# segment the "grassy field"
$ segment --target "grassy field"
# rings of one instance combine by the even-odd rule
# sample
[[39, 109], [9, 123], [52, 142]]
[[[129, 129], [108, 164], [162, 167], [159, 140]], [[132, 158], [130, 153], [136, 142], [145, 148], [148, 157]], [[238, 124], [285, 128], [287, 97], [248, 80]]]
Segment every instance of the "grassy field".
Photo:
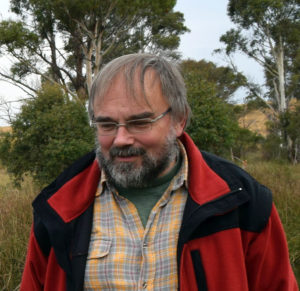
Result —
[[26, 178], [22, 185], [21, 189], [16, 189], [3, 169], [0, 169], [0, 291], [8, 291], [17, 290], [20, 280], [26, 253], [27, 243], [29, 235], [30, 227], [32, 221], [31, 208], [31, 202], [37, 192], [30, 180]]
[[[38, 190], [33, 185], [30, 179], [25, 179], [20, 190], [14, 187], [5, 171], [0, 169], [0, 291], [7, 291], [18, 290], [25, 258], [27, 243], [32, 219], [31, 210], [31, 203]], [[286, 232], [290, 251], [291, 261], [300, 284], [300, 165], [295, 166], [289, 165], [282, 165], [268, 162], [252, 162], [247, 165], [246, 170], [248, 171], [262, 183], [271, 188], [274, 194], [274, 200], [278, 210]]]

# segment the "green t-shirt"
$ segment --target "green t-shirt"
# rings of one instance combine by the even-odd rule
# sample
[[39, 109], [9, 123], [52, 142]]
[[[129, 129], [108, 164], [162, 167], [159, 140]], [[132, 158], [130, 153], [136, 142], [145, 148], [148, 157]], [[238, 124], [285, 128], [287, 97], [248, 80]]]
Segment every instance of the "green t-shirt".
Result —
[[177, 161], [173, 168], [165, 175], [154, 180], [149, 187], [141, 188], [124, 188], [120, 186], [115, 186], [121, 196], [125, 197], [134, 204], [137, 209], [143, 225], [145, 227], [149, 216], [151, 211], [157, 202], [162, 196], [168, 187], [172, 179], [176, 175], [180, 168], [182, 163], [182, 158], [180, 157]]

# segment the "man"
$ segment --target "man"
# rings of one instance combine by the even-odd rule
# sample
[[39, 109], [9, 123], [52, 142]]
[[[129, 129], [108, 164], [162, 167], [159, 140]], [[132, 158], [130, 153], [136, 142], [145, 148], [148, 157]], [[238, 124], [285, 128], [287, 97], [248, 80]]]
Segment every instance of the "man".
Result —
[[118, 58], [106, 65], [94, 81], [89, 99], [89, 113], [96, 130], [97, 149], [78, 161], [41, 192], [34, 202], [34, 222], [31, 233], [27, 258], [20, 290], [214, 290], [232, 291], [257, 290], [297, 290], [297, 285], [289, 262], [288, 251], [284, 233], [269, 190], [257, 182], [237, 166], [215, 156], [198, 150], [184, 130], [190, 115], [184, 83], [177, 67], [160, 57], [144, 54], [133, 54]]

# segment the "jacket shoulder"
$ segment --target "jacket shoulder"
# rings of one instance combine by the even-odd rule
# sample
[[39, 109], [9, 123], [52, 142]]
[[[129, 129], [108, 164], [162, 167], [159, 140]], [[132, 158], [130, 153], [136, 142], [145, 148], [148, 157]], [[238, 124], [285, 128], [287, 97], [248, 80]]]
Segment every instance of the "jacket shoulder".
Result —
[[55, 193], [55, 192], [70, 180], [76, 176], [85, 169], [92, 164], [95, 159], [95, 151], [91, 151], [78, 159], [72, 164], [68, 167], [60, 174], [58, 176], [55, 180], [42, 190], [41, 194], [46, 192], [48, 197]]
[[226, 181], [231, 189], [241, 188], [243, 192], [245, 190], [249, 198], [248, 202], [238, 208], [241, 226], [245, 230], [256, 232], [260, 232], [266, 225], [271, 214], [272, 206], [272, 194], [270, 190], [255, 179], [246, 171], [233, 163], [210, 153], [202, 151], [202, 154], [205, 161], [220, 177]]
[[92, 151], [81, 157], [77, 160], [70, 166], [63, 171], [53, 182], [43, 189], [35, 199], [32, 204], [34, 210], [33, 215], [33, 220], [34, 232], [36, 239], [42, 250], [45, 255], [49, 254], [50, 246], [50, 242], [49, 231], [53, 226], [54, 224], [59, 225], [64, 228], [66, 226], [62, 221], [58, 214], [53, 210], [47, 202], [49, 198], [50, 198], [69, 181], [71, 180], [87, 168], [94, 162], [95, 158], [95, 153], [96, 152]]

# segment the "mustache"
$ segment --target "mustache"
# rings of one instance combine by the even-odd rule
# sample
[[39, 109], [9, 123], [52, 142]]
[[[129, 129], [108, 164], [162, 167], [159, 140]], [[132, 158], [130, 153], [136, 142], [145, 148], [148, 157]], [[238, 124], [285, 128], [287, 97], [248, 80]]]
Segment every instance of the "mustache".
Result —
[[114, 147], [110, 149], [109, 153], [111, 158], [120, 157], [124, 157], [137, 156], [146, 154], [146, 153], [145, 149], [141, 148], [134, 147], [130, 146], [125, 146], [127, 147]]

